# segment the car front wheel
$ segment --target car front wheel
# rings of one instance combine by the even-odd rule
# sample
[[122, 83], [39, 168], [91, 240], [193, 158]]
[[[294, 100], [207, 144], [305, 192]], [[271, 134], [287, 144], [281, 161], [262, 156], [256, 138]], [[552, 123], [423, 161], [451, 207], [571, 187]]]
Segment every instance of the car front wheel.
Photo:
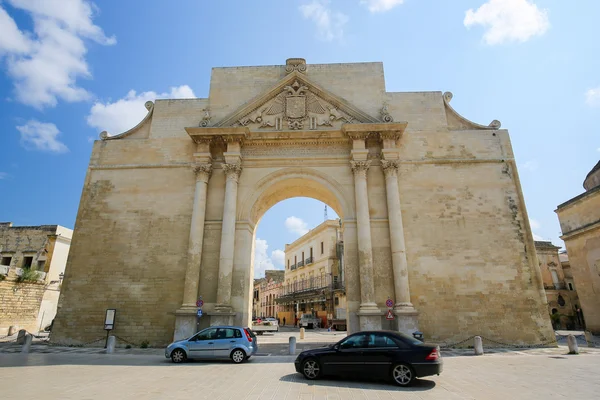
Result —
[[394, 366], [392, 370], [392, 378], [395, 384], [405, 387], [406, 386], [410, 386], [414, 381], [416, 377], [413, 370], [409, 365], [401, 363]]
[[321, 369], [319, 364], [317, 360], [313, 358], [311, 358], [304, 361], [302, 365], [302, 372], [305, 378], [309, 380], [313, 380], [319, 378], [321, 374]]
[[175, 349], [171, 354], [171, 358], [174, 363], [180, 363], [184, 362], [187, 358], [186, 353], [181, 349]]
[[238, 364], [244, 362], [246, 359], [246, 355], [244, 351], [240, 349], [235, 349], [231, 354], [231, 358], [234, 363]]

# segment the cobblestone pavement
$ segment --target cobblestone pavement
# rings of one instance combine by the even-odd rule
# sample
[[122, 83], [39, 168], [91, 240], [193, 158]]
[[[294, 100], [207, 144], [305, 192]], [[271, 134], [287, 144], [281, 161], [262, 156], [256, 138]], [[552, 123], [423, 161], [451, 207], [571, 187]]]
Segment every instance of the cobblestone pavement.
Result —
[[413, 388], [398, 388], [385, 382], [361, 381], [348, 381], [333, 379], [310, 382], [294, 371], [293, 356], [254, 357], [245, 364], [235, 365], [228, 362], [192, 362], [177, 366], [159, 355], [51, 354], [0, 354], [0, 373], [3, 379], [2, 398], [23, 400], [34, 399], [141, 399], [253, 399], [445, 399], [550, 399], [554, 398], [597, 399], [600, 392], [600, 352], [592, 351], [574, 356], [566, 355], [563, 347], [554, 354], [536, 354], [498, 353], [477, 357], [462, 356], [446, 357], [442, 375], [419, 380]]

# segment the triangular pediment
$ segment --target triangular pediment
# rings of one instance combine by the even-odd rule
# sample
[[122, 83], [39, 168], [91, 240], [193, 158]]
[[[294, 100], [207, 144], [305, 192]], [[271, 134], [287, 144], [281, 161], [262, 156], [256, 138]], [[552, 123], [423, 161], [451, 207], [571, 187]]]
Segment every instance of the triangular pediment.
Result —
[[217, 127], [236, 127], [243, 126], [253, 130], [279, 131], [284, 130], [310, 130], [339, 128], [346, 123], [376, 123], [380, 121], [357, 108], [345, 100], [320, 87], [299, 71], [294, 71], [281, 80], [277, 85], [247, 103], [215, 125]]

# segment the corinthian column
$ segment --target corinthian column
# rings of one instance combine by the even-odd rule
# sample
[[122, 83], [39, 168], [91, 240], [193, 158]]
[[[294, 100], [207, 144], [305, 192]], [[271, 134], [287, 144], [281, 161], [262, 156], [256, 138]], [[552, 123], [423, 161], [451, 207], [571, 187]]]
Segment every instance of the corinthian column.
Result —
[[197, 330], [196, 321], [196, 303], [198, 292], [203, 242], [208, 180], [209, 180], [212, 168], [210, 163], [197, 163], [194, 167], [194, 171], [196, 175], [195, 193], [194, 198], [189, 237], [187, 257], [187, 263], [185, 275], [183, 299], [181, 308], [175, 312], [176, 319], [175, 323], [174, 340], [178, 340], [189, 337]]
[[396, 300], [395, 309], [409, 308], [414, 308], [410, 301], [410, 294], [404, 234], [398, 183], [398, 161], [390, 161], [382, 160], [381, 165], [384, 172], [386, 184], [387, 202], [393, 270]]
[[399, 163], [395, 160], [382, 160], [381, 165], [385, 175], [389, 226], [392, 257], [392, 264], [396, 302], [394, 307], [394, 311], [397, 316], [397, 322], [398, 330], [408, 334], [418, 330], [417, 321], [417, 313], [410, 300], [410, 292], [408, 274], [408, 268], [405, 247], [405, 242], [398, 183], [398, 173]]
[[185, 278], [183, 302], [182, 308], [195, 308], [196, 299], [197, 300], [203, 242], [205, 215], [207, 194], [207, 186], [212, 170], [212, 164], [206, 163], [204, 164], [195, 164], [194, 169], [196, 176], [195, 192], [191, 222], [187, 258], [187, 265]]
[[[361, 302], [359, 310], [359, 314], [372, 313], [380, 313], [374, 300], [374, 290], [373, 269], [370, 221], [367, 188], [367, 171], [372, 161], [364, 161], [351, 161], [351, 167], [354, 174], [357, 221], [358, 257], [360, 277], [361, 297]], [[370, 328], [365, 326], [361, 323], [361, 329]]]
[[231, 299], [233, 267], [236, 215], [238, 180], [242, 169], [240, 164], [228, 164], [224, 163], [223, 167], [226, 177], [225, 197], [224, 206], [220, 252], [218, 285], [217, 294], [217, 303], [214, 311], [224, 313], [232, 313]]

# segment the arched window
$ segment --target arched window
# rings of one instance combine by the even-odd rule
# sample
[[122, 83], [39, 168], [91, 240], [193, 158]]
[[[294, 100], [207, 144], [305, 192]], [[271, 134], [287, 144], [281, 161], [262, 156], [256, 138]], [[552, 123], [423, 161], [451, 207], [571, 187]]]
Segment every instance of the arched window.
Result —
[[557, 299], [557, 303], [558, 301], [559, 306], [563, 307], [565, 305], [565, 301], [563, 297], [561, 296], [563, 295], [559, 295]]

